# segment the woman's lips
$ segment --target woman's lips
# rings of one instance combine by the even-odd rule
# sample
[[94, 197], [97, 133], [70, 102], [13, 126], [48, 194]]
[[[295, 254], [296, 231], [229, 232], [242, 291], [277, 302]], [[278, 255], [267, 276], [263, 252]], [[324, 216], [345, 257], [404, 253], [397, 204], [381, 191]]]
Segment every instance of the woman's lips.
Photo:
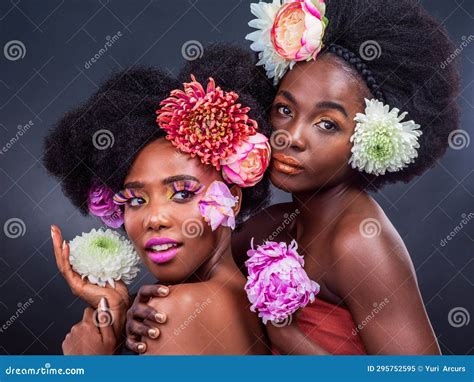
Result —
[[276, 153], [272, 155], [273, 163], [273, 168], [278, 171], [284, 173], [288, 175], [293, 175], [301, 173], [304, 169], [301, 164], [298, 160], [292, 157], [280, 153]]
[[147, 250], [147, 252], [146, 250], [148, 256], [152, 262], [160, 264], [165, 263], [171, 260], [176, 256], [179, 247], [175, 247], [164, 251], [155, 252]]
[[147, 254], [151, 261], [159, 264], [164, 263], [169, 261], [175, 257], [181, 244], [174, 240], [169, 238], [151, 238], [145, 245], [145, 249]]

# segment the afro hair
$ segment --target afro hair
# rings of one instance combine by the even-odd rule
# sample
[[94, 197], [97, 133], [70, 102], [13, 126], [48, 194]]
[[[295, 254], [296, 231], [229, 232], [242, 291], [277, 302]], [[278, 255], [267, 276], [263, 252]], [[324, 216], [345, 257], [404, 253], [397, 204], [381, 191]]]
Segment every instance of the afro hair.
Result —
[[[456, 102], [459, 86], [459, 71], [455, 62], [443, 67], [442, 63], [455, 49], [444, 28], [422, 8], [416, 0], [383, 1], [377, 0], [326, 0], [329, 24], [325, 32], [323, 43], [327, 48], [322, 54], [336, 54], [345, 65], [357, 68], [376, 98], [380, 89], [387, 104], [400, 110], [408, 112], [407, 119], [411, 119], [421, 126], [420, 146], [416, 160], [406, 168], [396, 173], [388, 173], [377, 177], [364, 174], [370, 189], [378, 189], [383, 185], [400, 181], [407, 182], [424, 172], [435, 164], [436, 160], [442, 156], [448, 147], [448, 137], [451, 131], [458, 128], [459, 120], [459, 112]], [[334, 44], [344, 49], [327, 49]], [[375, 56], [371, 55], [366, 49], [375, 49]], [[351, 53], [359, 54], [358, 58], [352, 60]]]
[[[166, 136], [165, 132], [156, 125], [156, 110], [162, 100], [168, 96], [171, 90], [183, 87], [179, 81], [168, 76], [158, 69], [142, 67], [133, 67], [116, 74], [102, 84], [96, 92], [80, 106], [68, 112], [59, 120], [46, 137], [44, 145], [44, 164], [48, 172], [60, 180], [63, 192], [84, 215], [88, 213], [87, 198], [91, 186], [98, 182], [105, 184], [115, 192], [121, 189], [125, 178], [138, 152], [148, 143], [158, 138]], [[240, 48], [233, 47], [229, 52], [223, 44], [209, 47], [208, 55], [196, 62], [185, 66], [180, 76], [184, 82], [189, 82], [191, 74], [196, 74], [198, 80], [206, 84], [209, 77], [213, 76], [218, 86], [227, 91], [234, 90], [239, 94], [239, 101], [252, 108], [248, 115], [257, 121], [260, 132], [268, 136], [271, 131], [267, 121], [266, 102], [271, 102], [273, 89], [255, 65], [253, 57]], [[243, 194], [241, 210], [238, 223], [267, 206], [271, 195], [269, 178], [266, 174], [262, 181], [253, 187], [242, 189]], [[235, 76], [230, 72], [218, 70], [218, 61], [222, 62], [221, 55], [227, 56], [234, 64], [238, 63], [241, 75]]]

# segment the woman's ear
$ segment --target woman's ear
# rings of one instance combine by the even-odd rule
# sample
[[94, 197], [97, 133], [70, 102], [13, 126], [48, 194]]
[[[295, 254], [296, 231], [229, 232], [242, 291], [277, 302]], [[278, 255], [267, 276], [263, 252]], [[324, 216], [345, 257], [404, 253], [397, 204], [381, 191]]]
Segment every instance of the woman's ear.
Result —
[[239, 213], [241, 208], [242, 202], [242, 191], [241, 187], [237, 186], [238, 185], [234, 185], [230, 187], [230, 191], [234, 197], [235, 196], [238, 197], [238, 201], [234, 207], [233, 208], [234, 214], [236, 217]]

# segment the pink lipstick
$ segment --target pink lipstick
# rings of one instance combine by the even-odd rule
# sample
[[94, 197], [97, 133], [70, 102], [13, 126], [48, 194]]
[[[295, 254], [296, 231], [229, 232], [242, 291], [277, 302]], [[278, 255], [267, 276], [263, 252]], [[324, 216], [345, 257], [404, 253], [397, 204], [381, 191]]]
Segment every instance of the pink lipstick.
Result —
[[150, 259], [155, 263], [161, 264], [167, 262], [171, 260], [176, 256], [178, 249], [181, 245], [181, 244], [170, 238], [156, 237], [147, 241], [145, 245], [145, 249]]

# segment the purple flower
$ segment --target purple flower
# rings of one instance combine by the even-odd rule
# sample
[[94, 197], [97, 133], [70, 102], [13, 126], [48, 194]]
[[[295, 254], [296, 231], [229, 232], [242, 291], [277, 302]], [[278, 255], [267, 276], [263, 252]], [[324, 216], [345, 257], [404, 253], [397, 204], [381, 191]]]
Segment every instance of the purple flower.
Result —
[[119, 228], [123, 223], [123, 213], [120, 207], [114, 203], [113, 198], [114, 194], [112, 190], [104, 185], [96, 184], [89, 190], [88, 201], [88, 209], [91, 214], [99, 217], [106, 226], [113, 228]]
[[202, 199], [198, 202], [201, 214], [206, 222], [211, 226], [212, 231], [216, 230], [221, 225], [225, 227], [235, 228], [235, 215], [233, 209], [238, 201], [238, 197], [233, 196], [226, 184], [220, 181], [213, 181]]
[[268, 241], [254, 249], [252, 239], [252, 248], [246, 252], [249, 257], [245, 264], [248, 270], [248, 277], [245, 287], [251, 306], [251, 311], [258, 311], [258, 316], [262, 318], [264, 325], [269, 321], [282, 321], [299, 309], [314, 301], [316, 295], [320, 289], [319, 285], [315, 282], [310, 280], [304, 269], [304, 258], [297, 253], [297, 244], [294, 239], [289, 246], [283, 242], [277, 243]]

